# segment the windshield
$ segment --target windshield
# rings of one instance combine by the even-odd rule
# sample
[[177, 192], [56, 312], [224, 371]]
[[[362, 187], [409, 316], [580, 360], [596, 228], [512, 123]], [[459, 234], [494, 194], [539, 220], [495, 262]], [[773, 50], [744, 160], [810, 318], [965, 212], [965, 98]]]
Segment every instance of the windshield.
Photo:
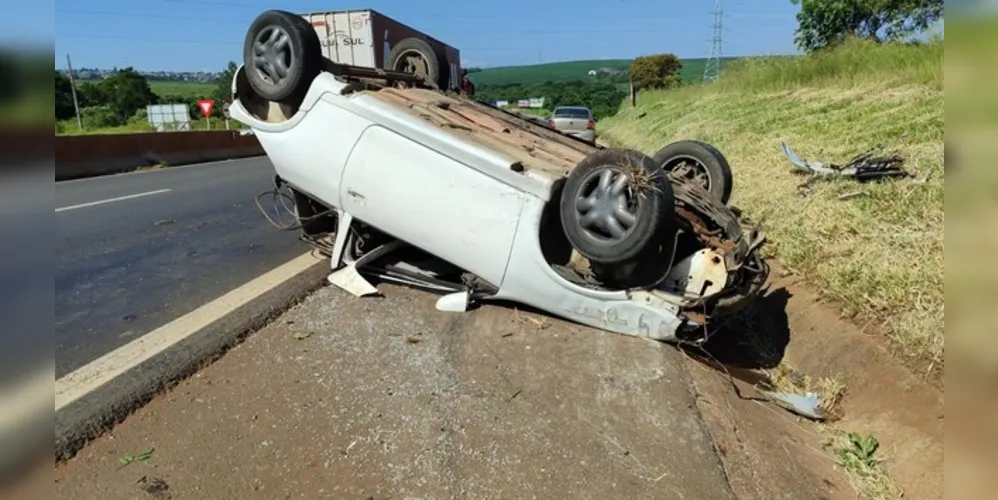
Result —
[[553, 111], [552, 117], [567, 118], [590, 119], [590, 113], [588, 109], [584, 108], [558, 108]]

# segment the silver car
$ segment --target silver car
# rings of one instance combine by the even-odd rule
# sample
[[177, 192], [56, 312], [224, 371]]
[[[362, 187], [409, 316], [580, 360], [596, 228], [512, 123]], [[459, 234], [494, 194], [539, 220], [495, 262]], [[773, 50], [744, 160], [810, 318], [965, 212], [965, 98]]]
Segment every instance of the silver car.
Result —
[[592, 113], [588, 108], [580, 106], [559, 106], [554, 109], [548, 122], [548, 126], [562, 133], [574, 136], [594, 144], [596, 138], [595, 123]]

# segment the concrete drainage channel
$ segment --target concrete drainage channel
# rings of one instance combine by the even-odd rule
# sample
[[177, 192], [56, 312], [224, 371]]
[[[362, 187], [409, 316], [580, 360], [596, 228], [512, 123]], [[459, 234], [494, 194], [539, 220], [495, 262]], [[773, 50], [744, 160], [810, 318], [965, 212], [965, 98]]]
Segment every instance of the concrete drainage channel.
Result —
[[135, 409], [217, 358], [234, 345], [309, 294], [322, 286], [329, 262], [310, 253], [301, 256], [257, 278], [190, 313], [135, 340], [56, 381], [55, 386], [55, 453], [58, 460], [67, 460], [89, 441], [121, 421]]
[[[498, 407], [527, 402], [539, 407], [517, 409], [505, 417], [536, 434], [545, 428], [544, 419], [568, 419], [565, 411], [543, 405], [560, 394], [576, 397], [582, 387], [564, 386], [567, 367], [549, 356], [571, 359], [598, 351], [594, 366], [576, 366], [575, 377], [599, 380], [592, 404], [614, 406], [616, 430], [593, 428], [579, 443], [602, 443], [620, 462], [607, 462], [642, 471], [644, 479], [659, 477], [662, 456], [677, 453], [666, 443], [628, 443], [621, 434], [649, 423], [642, 415], [662, 413], [661, 418], [678, 418], [686, 412], [663, 403], [677, 399], [659, 391], [677, 383], [694, 396], [697, 426], [705, 429], [724, 470], [723, 481], [737, 498], [812, 498], [819, 490], [825, 498], [855, 498], [861, 489], [879, 486], [858, 484], [833, 453], [822, 448], [828, 432], [838, 429], [879, 438], [882, 448], [892, 450], [885, 468], [911, 498], [938, 498], [942, 488], [941, 471], [942, 456], [942, 424], [932, 412], [942, 410], [941, 396], [900, 369], [884, 362], [876, 346], [855, 327], [838, 320], [833, 308], [822, 304], [790, 280], [776, 280], [772, 288], [787, 292], [768, 295], [762, 305], [768, 321], [751, 327], [765, 335], [783, 332], [787, 335], [777, 349], [783, 361], [813, 376], [838, 377], [847, 386], [843, 418], [833, 425], [812, 424], [770, 404], [753, 401], [753, 380], [734, 369], [732, 381], [720, 367], [675, 355], [675, 348], [654, 343], [637, 344], [610, 334], [562, 325], [556, 320], [498, 308], [457, 316], [433, 313], [431, 297], [388, 289], [386, 302], [352, 298], [328, 289], [309, 299], [320, 318], [296, 309], [276, 324], [264, 325], [320, 286], [328, 269], [324, 260], [303, 256], [153, 333], [125, 352], [116, 352], [56, 383], [56, 437], [58, 458], [71, 458], [81, 447], [151, 399], [202, 368], [257, 328], [264, 327], [262, 339], [254, 337], [236, 358], [265, 355], [280, 357], [225, 360], [203, 370], [204, 379], [183, 381], [181, 392], [202, 388], [221, 377], [245, 377], [253, 391], [233, 393], [231, 387], [218, 387], [223, 396], [202, 396], [209, 408], [226, 408], [225, 401], [255, 400], [256, 408], [275, 410], [271, 384], [289, 392], [286, 397], [314, 405], [309, 398], [342, 396], [364, 399], [365, 406], [343, 410], [370, 417], [370, 408], [390, 404], [375, 375], [355, 372], [373, 364], [373, 359], [350, 360], [343, 352], [372, 354], [390, 365], [407, 362], [415, 372], [408, 386], [432, 400], [443, 396], [441, 440], [459, 423], [460, 414], [476, 413], [479, 404], [461, 399], [455, 388], [502, 382], [505, 392]], [[117, 441], [135, 447], [136, 427], [156, 430], [155, 415], [177, 416], [169, 401], [157, 401], [135, 417], [139, 422], [116, 431]], [[639, 367], [617, 370], [606, 359], [623, 358], [634, 360], [661, 356], [668, 364], [652, 363], [656, 375], [670, 380], [645, 380]], [[317, 362], [347, 378], [326, 381], [322, 387], [305, 381]], [[452, 374], [435, 384], [429, 379], [436, 369], [424, 363], [441, 355]], [[163, 428], [163, 441], [194, 439], [183, 447], [198, 446], [199, 432], [192, 437], [175, 428]], [[117, 445], [101, 438], [87, 456], [104, 456]], [[381, 315], [399, 317], [386, 323], [391, 331], [368, 331]], [[493, 367], [479, 357], [509, 351]], [[405, 418], [419, 418], [423, 409], [402, 407]], [[302, 349], [312, 357], [284, 367]], [[75, 476], [97, 466], [74, 464]], [[266, 429], [257, 438], [269, 443], [276, 438]], [[245, 373], [245, 366], [268, 372], [267, 376]], [[636, 405], [641, 411], [629, 415], [620, 405]], [[501, 367], [502, 381], [484, 369]], [[357, 452], [349, 439], [343, 444], [349, 456]], [[289, 413], [283, 426], [292, 428], [295, 417]], [[670, 365], [689, 375], [668, 374]], [[444, 446], [453, 451], [473, 442]], [[570, 418], [558, 427], [571, 428]], [[593, 427], [598, 418], [579, 428]], [[403, 388], [388, 389], [387, 397]]]

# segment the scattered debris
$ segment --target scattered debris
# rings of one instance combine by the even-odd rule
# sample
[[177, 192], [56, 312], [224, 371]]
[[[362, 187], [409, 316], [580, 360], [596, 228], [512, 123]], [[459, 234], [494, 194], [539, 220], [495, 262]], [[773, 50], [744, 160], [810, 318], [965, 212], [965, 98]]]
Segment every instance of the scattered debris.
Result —
[[154, 450], [153, 448], [148, 448], [136, 455], [128, 454], [122, 455], [119, 459], [122, 465], [119, 469], [129, 465], [134, 462], [139, 461], [139, 462], [148, 460], [151, 456]]
[[415, 333], [417, 334], [407, 336], [406, 338], [406, 342], [410, 344], [415, 344], [421, 342], [422, 338], [422, 334], [419, 332]]
[[789, 411], [814, 420], [825, 420], [824, 415], [819, 410], [820, 402], [817, 394], [809, 392], [803, 395], [783, 392], [773, 392], [764, 390], [760, 390], [761, 393]]
[[807, 189], [815, 180], [844, 177], [853, 179], [859, 182], [865, 182], [889, 178], [903, 178], [911, 175], [901, 167], [905, 159], [897, 153], [886, 156], [876, 156], [870, 151], [856, 155], [844, 165], [830, 164], [819, 162], [809, 162], [799, 157], [785, 142], [781, 141], [781, 145], [784, 153], [797, 170], [808, 175], [807, 180], [798, 188]]
[[174, 224], [176, 221], [172, 219], [160, 219], [162, 220], [158, 220], [153, 223], [157, 226]]
[[308, 338], [312, 336], [314, 332], [308, 331], [296, 331], [293, 335], [294, 338], [298, 340], [303, 340]]
[[543, 330], [548, 328], [551, 326], [547, 319], [543, 318], [539, 320], [531, 317], [526, 318], [538, 328], [536, 329]]
[[513, 332], [508, 332], [501, 335], [502, 338], [507, 338], [512, 336], [513, 334]]
[[762, 387], [757, 387], [761, 394], [788, 410], [799, 415], [815, 420], [836, 420], [841, 417], [839, 410], [839, 405], [845, 393], [845, 386], [835, 378], [821, 378], [816, 380], [807, 375], [801, 374], [785, 363], [782, 363], [775, 368], [767, 372], [767, 379], [759, 383]]
[[507, 402], [510, 402], [521, 394], [524, 391], [521, 389], [519, 389], [507, 399]]
[[169, 492], [170, 487], [167, 482], [160, 478], [155, 477], [149, 478], [147, 476], [143, 476], [136, 482], [142, 490], [158, 500], [168, 500], [172, 498], [172, 496]]
[[858, 197], [867, 195], [869, 193], [862, 191], [856, 191], [852, 192], [843, 194], [838, 197], [839, 200], [847, 200], [852, 199]]
[[[514, 317], [515, 321], [522, 323], [527, 322], [531, 323], [539, 330], [543, 330], [550, 327], [551, 325], [545, 317], [538, 319], [528, 316], [521, 316], [518, 310], [514, 308]], [[508, 334], [512, 336], [512, 333]]]

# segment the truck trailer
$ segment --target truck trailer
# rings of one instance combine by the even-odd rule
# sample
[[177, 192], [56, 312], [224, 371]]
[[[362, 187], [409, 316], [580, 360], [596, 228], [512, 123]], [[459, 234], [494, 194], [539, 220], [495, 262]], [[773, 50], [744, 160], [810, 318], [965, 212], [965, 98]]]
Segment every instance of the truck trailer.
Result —
[[301, 14], [314, 28], [319, 39], [323, 56], [334, 62], [347, 65], [375, 68], [419, 74], [438, 85], [442, 90], [453, 90], [459, 86], [461, 75], [460, 54], [459, 50], [435, 38], [371, 9], [305, 13]]

